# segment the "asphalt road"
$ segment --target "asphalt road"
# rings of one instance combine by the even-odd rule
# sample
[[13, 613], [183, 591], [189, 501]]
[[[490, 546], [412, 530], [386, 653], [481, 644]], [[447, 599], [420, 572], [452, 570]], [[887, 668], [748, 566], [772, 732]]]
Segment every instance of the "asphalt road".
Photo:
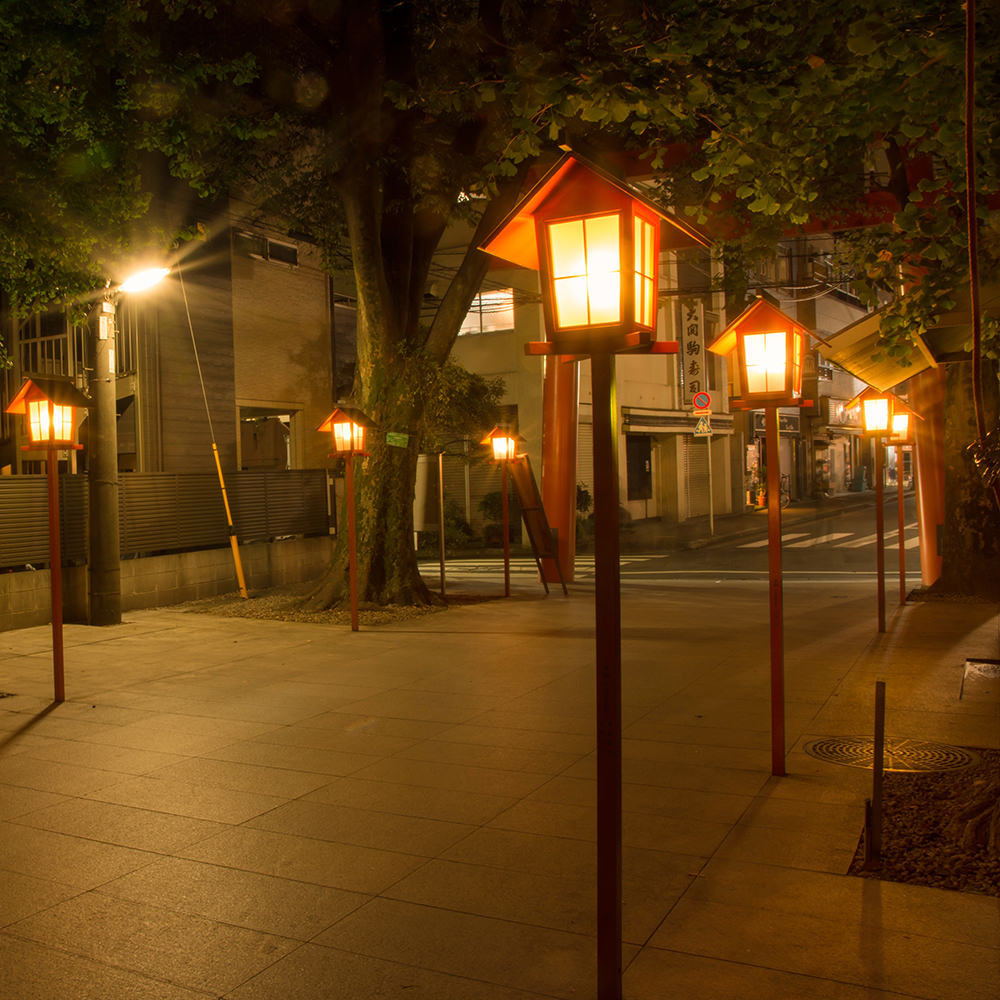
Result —
[[[794, 518], [794, 507], [787, 513], [782, 533], [782, 569], [785, 580], [812, 580], [875, 579], [877, 569], [875, 507], [870, 507], [802, 521]], [[674, 548], [621, 555], [621, 586], [646, 586], [681, 579], [727, 580], [766, 580], [768, 572], [768, 546], [765, 516], [759, 516], [760, 530], [731, 537], [721, 534], [698, 548]], [[446, 564], [446, 577], [450, 585], [502, 582], [502, 558], [494, 557], [474, 559], [450, 558]], [[904, 505], [904, 547], [908, 588], [921, 583], [915, 503], [911, 495]], [[898, 512], [894, 501], [886, 504], [884, 525], [886, 589], [899, 584]], [[538, 581], [534, 559], [521, 556], [511, 558], [511, 583], [521, 587]], [[575, 584], [591, 584], [594, 577], [593, 555], [581, 554], [576, 557]], [[440, 572], [436, 562], [422, 562], [423, 574], [433, 588]]]

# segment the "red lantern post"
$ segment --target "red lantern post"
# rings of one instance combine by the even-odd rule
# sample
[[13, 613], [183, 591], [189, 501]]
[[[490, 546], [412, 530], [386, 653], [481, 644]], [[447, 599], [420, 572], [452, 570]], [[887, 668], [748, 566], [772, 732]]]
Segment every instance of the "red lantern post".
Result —
[[345, 488], [347, 504], [348, 526], [349, 585], [351, 631], [359, 631], [358, 610], [354, 471], [354, 458], [358, 455], [364, 455], [366, 428], [372, 426], [371, 422], [363, 412], [357, 408], [341, 405], [317, 428], [321, 432], [331, 431], [333, 446], [331, 457], [343, 457], [345, 461]]
[[770, 644], [771, 733], [772, 775], [785, 776], [784, 674], [783, 653], [783, 594], [781, 538], [779, 434], [778, 407], [809, 406], [811, 401], [802, 399], [802, 371], [808, 330], [776, 307], [759, 298], [730, 324], [708, 350], [728, 357], [733, 368], [735, 396], [730, 400], [733, 407], [747, 409], [763, 407], [765, 415], [767, 462]]
[[26, 415], [29, 443], [23, 450], [44, 450], [46, 455], [49, 531], [49, 550], [54, 702], [59, 703], [65, 701], [60, 523], [58, 485], [58, 451], [82, 447], [74, 443], [75, 408], [88, 406], [91, 401], [68, 380], [35, 378], [26, 381], [7, 408], [7, 412]]
[[595, 633], [597, 720], [597, 1000], [620, 1000], [622, 963], [621, 736], [621, 629], [618, 516], [617, 406], [615, 397], [614, 356], [620, 352], [677, 353], [678, 343], [655, 340], [660, 250], [709, 245], [705, 238], [601, 169], [568, 154], [540, 179], [481, 248], [498, 258], [539, 271], [547, 340], [526, 345], [527, 354], [592, 362], [595, 556]]

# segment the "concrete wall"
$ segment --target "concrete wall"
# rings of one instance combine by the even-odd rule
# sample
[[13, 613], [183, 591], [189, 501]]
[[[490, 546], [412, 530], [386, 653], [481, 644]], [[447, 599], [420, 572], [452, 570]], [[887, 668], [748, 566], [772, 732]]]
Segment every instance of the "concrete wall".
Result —
[[[122, 561], [122, 606], [124, 611], [169, 605], [238, 591], [231, 549], [223, 548], [127, 560]], [[248, 590], [306, 581], [320, 575], [329, 562], [334, 539], [329, 536], [255, 543], [242, 546], [239, 550]], [[0, 574], [0, 631], [48, 624], [50, 620], [50, 578], [47, 570]], [[66, 622], [86, 622], [86, 567], [66, 567], [63, 572], [64, 618]]]

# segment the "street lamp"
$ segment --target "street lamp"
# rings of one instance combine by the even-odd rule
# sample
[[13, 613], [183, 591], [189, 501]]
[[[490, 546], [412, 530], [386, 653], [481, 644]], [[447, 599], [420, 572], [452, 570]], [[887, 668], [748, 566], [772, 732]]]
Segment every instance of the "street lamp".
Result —
[[159, 283], [170, 271], [162, 266], [137, 272], [115, 287], [109, 285], [97, 307], [96, 321], [90, 324], [89, 358], [92, 369], [88, 385], [92, 397], [89, 406], [87, 459], [89, 503], [89, 544], [88, 563], [89, 585], [89, 623], [101, 626], [121, 623], [121, 579], [119, 525], [119, 486], [117, 425], [116, 312], [119, 295], [145, 291]]
[[[874, 439], [874, 473], [876, 496], [877, 611], [878, 631], [883, 634], [886, 630], [884, 534], [883, 438], [907, 434], [909, 427], [909, 417], [917, 415], [892, 393], [878, 391], [868, 386], [846, 405], [848, 410], [861, 406], [864, 431]], [[901, 603], [905, 603], [905, 564], [901, 475], [897, 468], [900, 560], [900, 583]]]
[[493, 460], [501, 466], [502, 523], [504, 563], [504, 597], [510, 597], [510, 583], [509, 560], [510, 551], [509, 538], [509, 461], [516, 457], [517, 443], [521, 438], [510, 433], [509, 429], [496, 426], [480, 444], [491, 445]]
[[781, 552], [780, 473], [778, 407], [811, 406], [811, 401], [802, 399], [802, 369], [809, 330], [763, 299], [759, 298], [732, 322], [708, 350], [729, 358], [734, 385], [731, 407], [739, 409], [763, 408], [765, 412], [767, 467], [770, 638], [771, 754], [773, 776], [784, 776], [785, 758], [782, 559]]
[[356, 538], [354, 482], [354, 456], [365, 455], [365, 445], [366, 429], [372, 426], [372, 422], [360, 409], [344, 405], [339, 405], [317, 429], [321, 432], [331, 431], [333, 447], [330, 457], [343, 457], [345, 461], [348, 526], [349, 582], [351, 625], [352, 631], [359, 631], [358, 616]]
[[48, 493], [51, 618], [53, 645], [53, 669], [54, 701], [61, 704], [65, 699], [64, 673], [61, 550], [58, 486], [58, 450], [81, 448], [74, 441], [77, 408], [88, 406], [90, 401], [68, 379], [28, 378], [7, 408], [7, 413], [26, 415], [29, 441], [24, 450], [41, 449], [47, 452], [46, 464]]
[[533, 187], [479, 249], [516, 265], [539, 270], [546, 340], [525, 345], [527, 354], [591, 360], [595, 547], [595, 619], [597, 730], [597, 952], [598, 1000], [620, 1000], [622, 960], [621, 730], [621, 624], [618, 505], [617, 407], [614, 380], [614, 355], [621, 352], [678, 353], [678, 342], [655, 341], [660, 250], [709, 245], [709, 241], [603, 170], [572, 155], [563, 156]]

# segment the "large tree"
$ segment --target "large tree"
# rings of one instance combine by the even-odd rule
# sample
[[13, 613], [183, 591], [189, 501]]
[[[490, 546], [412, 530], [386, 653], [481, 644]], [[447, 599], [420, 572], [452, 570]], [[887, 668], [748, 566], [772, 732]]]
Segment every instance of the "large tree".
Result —
[[[891, 210], [880, 225], [857, 230], [849, 259], [861, 294], [897, 300], [897, 321], [888, 325], [884, 349], [894, 354], [951, 302], [966, 264], [962, 108], [964, 37], [963, 9], [926, 0], [894, 0], [875, 11], [861, 2], [772, 5], [749, 0], [572, 0], [240, 0], [109, 0], [116, 32], [106, 32], [108, 51], [135, 55], [128, 67], [116, 58], [113, 95], [123, 95], [133, 128], [125, 133], [136, 146], [164, 155], [175, 174], [206, 195], [241, 184], [268, 210], [320, 243], [330, 264], [349, 259], [358, 299], [358, 365], [354, 399], [385, 430], [410, 433], [409, 448], [389, 448], [379, 433], [361, 479], [361, 583], [363, 600], [428, 600], [412, 552], [410, 514], [416, 454], [427, 407], [463, 317], [489, 266], [474, 246], [515, 201], [529, 170], [564, 142], [593, 153], [609, 147], [646, 156], [668, 203], [690, 212], [720, 235], [732, 277], [740, 260], [822, 218], [839, 228], [855, 224], [875, 185], [891, 196]], [[980, 17], [979, 170], [982, 189], [997, 190], [997, 11], [991, 7]], [[468, 247], [430, 313], [425, 298], [434, 256], [447, 229], [460, 221], [469, 226]], [[996, 273], [996, 225], [982, 205], [982, 256], [987, 274]], [[344, 585], [344, 559], [339, 552], [317, 600], [335, 601]], [[41, 5], [54, 19], [79, 17], [88, 4], [48, 2]], [[900, 275], [913, 294], [901, 298]]]
[[[142, 12], [139, 3], [90, 4], [63, 0], [40, 0], [36, 4], [5, 0], [0, 5], [0, 289], [16, 312], [25, 313], [53, 301], [76, 298], [105, 284], [114, 255], [128, 242], [134, 222], [145, 214], [149, 201], [141, 185], [140, 153], [133, 141], [134, 96], [122, 82], [130, 67], [143, 59]], [[0, 331], [0, 367], [5, 361], [3, 337]]]

